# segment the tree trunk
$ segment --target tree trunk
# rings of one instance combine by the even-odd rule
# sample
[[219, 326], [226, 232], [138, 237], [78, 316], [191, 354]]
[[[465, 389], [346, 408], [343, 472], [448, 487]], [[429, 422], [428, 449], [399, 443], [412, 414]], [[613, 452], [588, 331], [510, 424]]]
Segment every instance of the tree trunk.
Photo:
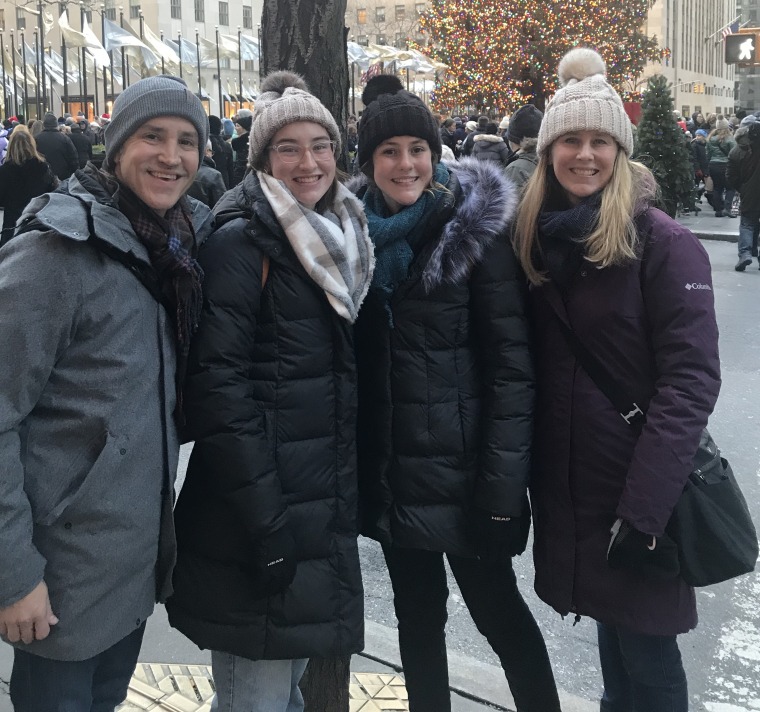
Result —
[[345, 26], [346, 0], [264, 0], [261, 30], [262, 37], [261, 64], [264, 76], [275, 70], [290, 70], [303, 76], [312, 91], [332, 113], [344, 138], [348, 119], [349, 70], [347, 56], [347, 30]]
[[306, 672], [301, 681], [300, 686], [305, 702], [305, 712], [349, 712], [349, 704], [350, 656], [323, 659], [315, 658], [310, 659]]

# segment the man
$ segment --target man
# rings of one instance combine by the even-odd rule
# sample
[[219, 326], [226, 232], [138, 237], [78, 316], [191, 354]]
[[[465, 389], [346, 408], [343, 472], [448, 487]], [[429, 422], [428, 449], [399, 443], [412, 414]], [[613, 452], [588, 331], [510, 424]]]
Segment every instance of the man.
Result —
[[538, 133], [543, 119], [543, 113], [533, 105], [528, 104], [523, 106], [514, 113], [506, 129], [506, 138], [514, 155], [512, 161], [507, 165], [505, 172], [518, 188], [522, 191], [535, 170], [538, 160], [536, 150]]
[[76, 149], [70, 138], [59, 130], [58, 121], [53, 113], [47, 112], [43, 119], [43, 130], [36, 136], [37, 149], [45, 158], [56, 176], [62, 181], [70, 177], [79, 167], [79, 163]]
[[90, 163], [58, 191], [34, 199], [20, 219], [14, 238], [0, 250], [0, 414], [0, 635], [15, 648], [10, 694], [16, 712], [109, 712], [124, 699], [153, 603], [170, 595], [175, 549], [172, 515], [173, 485], [179, 449], [174, 417], [176, 403], [175, 362], [184, 358], [199, 314], [201, 272], [193, 256], [196, 243], [209, 234], [211, 219], [209, 208], [183, 197], [195, 176], [207, 139], [208, 123], [201, 103], [180, 79], [158, 76], [139, 81], [120, 93], [107, 132], [103, 172]]
[[212, 144], [213, 150], [212, 159], [217, 169], [221, 174], [226, 189], [232, 186], [234, 162], [232, 149], [229, 143], [223, 138], [222, 133], [223, 126], [220, 118], [211, 114], [208, 118], [210, 131], [209, 138]]
[[212, 157], [213, 153], [212, 140], [208, 140], [206, 145], [206, 149], [202, 162], [194, 180], [188, 191], [189, 196], [198, 200], [212, 209], [225, 192], [226, 188], [221, 174], [216, 168]]
[[477, 135], [484, 134], [490, 121], [488, 117], [484, 115], [479, 116], [475, 130], [471, 131], [465, 139], [461, 147], [461, 156], [467, 156], [471, 155], [474, 148], [474, 140]]
[[233, 177], [232, 184], [228, 187], [233, 187], [242, 181], [247, 169], [248, 160], [250, 131], [253, 119], [253, 115], [251, 111], [246, 109], [241, 109], [235, 117], [235, 129], [236, 137], [232, 139], [231, 146], [235, 153], [235, 160], [233, 170]]
[[69, 137], [77, 152], [78, 162], [78, 168], [84, 168], [87, 162], [92, 159], [92, 144], [83, 131], [88, 127], [85, 120], [70, 124], [71, 130]]
[[726, 175], [726, 185], [728, 189], [738, 190], [740, 194], [740, 220], [738, 246], [738, 261], [734, 269], [742, 273], [752, 262], [752, 254], [757, 255], [757, 242], [760, 229], [760, 123], [745, 120], [746, 123], [737, 130], [734, 137], [737, 145], [729, 153]]

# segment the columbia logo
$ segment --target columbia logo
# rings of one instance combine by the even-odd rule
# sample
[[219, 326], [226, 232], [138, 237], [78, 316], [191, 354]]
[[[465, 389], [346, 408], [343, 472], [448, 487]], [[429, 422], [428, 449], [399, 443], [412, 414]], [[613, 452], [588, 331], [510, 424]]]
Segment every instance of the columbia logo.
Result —
[[713, 291], [709, 284], [693, 283], [687, 283], [684, 287], [688, 290], [696, 289], [694, 290], [704, 290]]

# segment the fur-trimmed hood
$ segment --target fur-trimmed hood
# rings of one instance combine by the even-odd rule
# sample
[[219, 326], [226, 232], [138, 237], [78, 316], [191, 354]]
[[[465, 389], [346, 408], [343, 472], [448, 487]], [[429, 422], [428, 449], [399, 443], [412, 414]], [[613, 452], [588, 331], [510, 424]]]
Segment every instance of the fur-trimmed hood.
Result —
[[480, 142], [501, 143], [505, 143], [502, 137], [498, 135], [492, 134], [480, 134], [474, 137], [474, 141], [480, 143]]
[[[442, 284], [460, 284], [468, 279], [473, 267], [481, 262], [488, 246], [502, 234], [506, 240], [506, 232], [516, 210], [519, 194], [513, 182], [505, 176], [500, 166], [468, 157], [454, 162], [443, 162], [451, 174], [447, 189], [451, 195], [447, 216], [437, 235], [421, 253], [422, 278], [425, 289], [428, 293]], [[361, 198], [368, 188], [367, 177], [360, 175], [351, 179], [347, 187]]]

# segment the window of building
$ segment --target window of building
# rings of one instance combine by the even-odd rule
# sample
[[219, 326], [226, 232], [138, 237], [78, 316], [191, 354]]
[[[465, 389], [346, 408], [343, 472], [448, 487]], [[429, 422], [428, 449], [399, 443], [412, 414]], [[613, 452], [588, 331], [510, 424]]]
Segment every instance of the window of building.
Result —
[[753, 9], [749, 10], [749, 21], [754, 24], [757, 22], [758, 16], [758, 12], [756, 9]]
[[387, 44], [387, 36], [383, 33], [381, 33], [376, 36], [376, 43], [382, 45]]
[[405, 33], [401, 32], [395, 32], [394, 46], [397, 48], [405, 48], [407, 40]]
[[357, 24], [362, 25], [367, 24], [367, 12], [366, 8], [358, 8], [357, 11]]
[[255, 61], [253, 60], [244, 60], [244, 70], [246, 71], [253, 72], [255, 68]]
[[422, 2], [415, 4], [415, 12], [418, 17], [425, 11], [426, 7], [426, 3]]
[[225, 26], [229, 25], [229, 2], [219, 2], [219, 24]]
[[170, 5], [171, 18], [176, 19], [181, 19], [181, 0], [171, 0]]
[[16, 28], [19, 30], [26, 30], [26, 14], [24, 10], [19, 7], [16, 7]]
[[406, 15], [404, 10], [406, 10], [405, 5], [395, 5], [395, 20], [404, 20]]
[[205, 22], [205, 5], [204, 0], [194, 0], [194, 13], [196, 22]]
[[112, 21], [116, 21], [116, 7], [115, 0], [106, 0], [105, 4], [106, 8], [105, 11], [106, 18]]
[[231, 67], [231, 63], [230, 58], [226, 57], [224, 58], [220, 58], [220, 68], [224, 69], [228, 69]]
[[385, 6], [376, 7], [375, 18], [376, 22], [385, 22], [386, 17], [385, 16]]
[[130, 19], [139, 19], [140, 13], [141, 8], [139, 2], [133, 4], [134, 0], [130, 0]]
[[357, 43], [361, 46], [367, 47], [369, 44], [369, 39], [367, 35], [359, 35], [357, 38]]
[[243, 27], [246, 29], [252, 29], [252, 7], [243, 5]]

